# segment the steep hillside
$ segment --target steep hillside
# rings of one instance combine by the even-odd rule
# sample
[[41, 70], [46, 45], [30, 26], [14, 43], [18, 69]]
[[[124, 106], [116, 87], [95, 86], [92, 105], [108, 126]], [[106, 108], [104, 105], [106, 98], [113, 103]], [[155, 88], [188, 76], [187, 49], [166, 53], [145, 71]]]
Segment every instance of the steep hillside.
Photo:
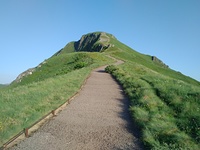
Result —
[[165, 76], [168, 76], [175, 79], [181, 80], [185, 82], [191, 83], [195, 85], [200, 85], [200, 83], [197, 81], [189, 77], [187, 77], [179, 72], [173, 70], [169, 68], [169, 66], [164, 63], [158, 58], [155, 56], [145, 55], [138, 52], [134, 50], [117, 40], [113, 35], [103, 32], [93, 32], [95, 33], [90, 33], [82, 36], [80, 40], [76, 42], [71, 42], [69, 43], [62, 49], [55, 54], [53, 55], [55, 56], [66, 53], [78, 52], [82, 51], [89, 52], [102, 52], [106, 54], [109, 54], [113, 56], [123, 60], [127, 62], [128, 61], [137, 63], [142, 65], [159, 73]]
[[80, 53], [72, 53], [68, 54], [56, 55], [55, 56], [48, 59], [38, 65], [37, 67], [28, 69], [28, 70], [20, 74], [17, 78], [12, 84], [13, 85], [22, 85], [45, 80], [49, 78], [55, 77], [61, 75], [66, 74], [72, 71], [86, 67], [94, 67], [94, 65], [98, 63], [102, 63], [108, 61], [108, 58], [103, 55], [99, 53], [86, 53], [82, 52]]
[[169, 68], [164, 62], [155, 56], [141, 54], [117, 40], [113, 35], [103, 32], [94, 32], [82, 36], [80, 40], [68, 43], [65, 47], [54, 54], [53, 56], [39, 64], [37, 67], [29, 69], [18, 76], [16, 80], [10, 85], [5, 88], [1, 88], [0, 93], [0, 107], [0, 145], [19, 131], [19, 128], [24, 128], [32, 123], [49, 111], [63, 103], [66, 99], [74, 94], [80, 87], [84, 80], [89, 74], [92, 69], [102, 65], [107, 65], [113, 62], [112, 56], [125, 62], [118, 66], [108, 66], [106, 71], [112, 74], [121, 84], [131, 103], [130, 110], [133, 119], [141, 129], [141, 138], [147, 149], [198, 149], [200, 140], [200, 117], [199, 113], [200, 103], [200, 82], [195, 80]]
[[112, 46], [110, 43], [110, 38], [116, 39], [115, 38], [115, 37], [110, 34], [102, 32], [93, 32], [95, 33], [90, 33], [82, 36], [80, 40], [75, 42], [71, 42], [67, 44], [64, 48], [57, 52], [54, 56], [56, 56], [65, 53], [78, 52], [82, 51], [89, 52], [101, 52]]
[[45, 79], [49, 77], [53, 77], [57, 75], [64, 74], [71, 71], [75, 69], [79, 69], [93, 64], [93, 62], [103, 61], [108, 58], [106, 58], [103, 54], [97, 54], [101, 57], [94, 57], [94, 54], [82, 53], [73, 53], [76, 52], [101, 52], [111, 47], [110, 43], [109, 43], [111, 36], [114, 40], [114, 36], [113, 36], [109, 34], [98, 32], [94, 32], [96, 33], [92, 33], [84, 35], [83, 35], [79, 41], [75, 42], [71, 42], [67, 44], [64, 48], [57, 52], [50, 58], [41, 63], [36, 67], [35, 68], [31, 68], [20, 74], [12, 84], [12, 85], [18, 83], [22, 84], [27, 83], [38, 81]]

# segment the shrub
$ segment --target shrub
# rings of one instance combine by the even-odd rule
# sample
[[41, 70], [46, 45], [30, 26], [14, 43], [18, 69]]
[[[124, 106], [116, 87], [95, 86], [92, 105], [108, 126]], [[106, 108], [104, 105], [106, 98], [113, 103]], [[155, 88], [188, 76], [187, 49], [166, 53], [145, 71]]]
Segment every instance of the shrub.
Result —
[[118, 70], [116, 66], [112, 65], [110, 65], [106, 67], [105, 70], [107, 73], [115, 73], [113, 72]]

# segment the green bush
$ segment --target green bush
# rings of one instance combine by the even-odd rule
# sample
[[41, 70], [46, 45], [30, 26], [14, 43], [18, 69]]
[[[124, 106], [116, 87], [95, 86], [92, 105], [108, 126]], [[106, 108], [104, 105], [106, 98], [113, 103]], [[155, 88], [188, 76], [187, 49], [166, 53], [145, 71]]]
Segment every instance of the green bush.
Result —
[[110, 65], [106, 67], [105, 70], [107, 73], [112, 73], [117, 70], [117, 67], [113, 65]]

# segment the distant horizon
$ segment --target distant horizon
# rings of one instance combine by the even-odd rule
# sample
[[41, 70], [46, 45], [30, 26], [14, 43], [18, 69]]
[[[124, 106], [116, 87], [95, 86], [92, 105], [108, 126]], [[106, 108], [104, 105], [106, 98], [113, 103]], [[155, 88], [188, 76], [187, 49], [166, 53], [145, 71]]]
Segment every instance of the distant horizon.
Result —
[[200, 62], [199, 58], [200, 54], [199, 46], [200, 40], [200, 32], [199, 28], [200, 24], [200, 8], [200, 0], [187, 1], [189, 0], [170, 0], [166, 1], [148, 0], [139, 1], [135, 0], [129, 0], [125, 1], [121, 0], [97, 1], [90, 0], [82, 1], [78, 0], [68, 1], [31, 0], [27, 1], [21, 0], [16, 1], [10, 0], [5, 1], [0, 1], [0, 16], [1, 22], [0, 33], [0, 48], [1, 52], [0, 67], [0, 83], [11, 83], [21, 73], [36, 66], [41, 62], [48, 58], [65, 46], [68, 42], [80, 40], [81, 35], [97, 31], [107, 32], [113, 35], [120, 41], [135, 50], [141, 53], [156, 56], [172, 69], [192, 78], [200, 82], [200, 70], [196, 67]]

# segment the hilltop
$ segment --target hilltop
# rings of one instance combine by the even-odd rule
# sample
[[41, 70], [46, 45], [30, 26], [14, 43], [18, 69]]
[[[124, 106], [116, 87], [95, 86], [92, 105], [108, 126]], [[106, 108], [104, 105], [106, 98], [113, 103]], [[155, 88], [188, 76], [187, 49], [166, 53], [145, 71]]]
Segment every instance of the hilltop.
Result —
[[75, 42], [71, 42], [67, 44], [64, 48], [57, 52], [55, 55], [59, 55], [63, 53], [78, 52], [84, 51], [87, 52], [102, 52], [112, 46], [114, 46], [110, 44], [110, 40], [112, 39], [116, 39], [113, 35], [103, 32], [93, 32], [95, 33], [90, 33], [82, 36], [80, 40]]
[[[186, 76], [181, 73], [171, 69], [161, 60], [155, 56], [147, 55], [142, 54], [122, 43], [115, 37], [111, 34], [103, 32], [94, 32], [83, 35], [78, 41], [73, 41], [47, 59], [42, 62], [37, 66], [29, 69], [18, 76], [18, 77], [12, 84], [5, 88], [1, 88], [0, 93], [0, 101], [3, 105], [0, 106], [0, 118], [0, 143], [3, 143], [19, 130], [19, 128], [24, 128], [32, 123], [51, 110], [57, 107], [76, 92], [81, 86], [91, 71], [95, 68], [105, 65], [110, 65], [105, 69], [109, 73], [122, 85], [124, 93], [128, 96], [130, 103], [130, 112], [134, 121], [141, 130], [141, 138], [146, 148], [149, 149], [198, 149], [200, 140], [200, 133], [199, 129], [200, 123], [200, 117], [199, 113], [200, 103], [200, 82]], [[125, 62], [118, 66], [111, 65], [117, 59]], [[8, 130], [12, 130], [8, 133], [4, 133]]]
[[[35, 76], [31, 74], [36, 74], [36, 72], [43, 70], [43, 66], [48, 66], [49, 63], [60, 62], [59, 66], [58, 65], [57, 63], [53, 64], [52, 65], [50, 68], [47, 68], [56, 74], [56, 70], [61, 69], [61, 70], [64, 69], [62, 65], [66, 65], [66, 62], [61, 62], [59, 61], [60, 57], [62, 59], [66, 59], [61, 57], [71, 57], [68, 59], [72, 59], [71, 56], [77, 54], [73, 54], [71, 53], [78, 52], [102, 52], [112, 46], [110, 43], [110, 38], [116, 39], [115, 38], [115, 37], [110, 34], [109, 34], [102, 32], [94, 32], [96, 33], [92, 33], [84, 35], [83, 35], [79, 41], [73, 42], [68, 43], [64, 48], [57, 52], [50, 58], [41, 63], [36, 67], [35, 68], [31, 68], [25, 71], [19, 75], [13, 83], [20, 83], [23, 79], [28, 80], [30, 79], [25, 79], [28, 75], [29, 77], [28, 78]], [[82, 61], [83, 62], [82, 67], [83, 67], [90, 64], [92, 60], [92, 59], [86, 56], [83, 56], [83, 58], [80, 58], [82, 54], [80, 53], [79, 53], [77, 58], [73, 60], [71, 60], [71, 63], [78, 63], [78, 58], [81, 64], [81, 62]], [[39, 79], [34, 79], [39, 77], [37, 76], [42, 76], [45, 74], [40, 73], [34, 78], [33, 82], [37, 80]], [[70, 54], [67, 56], [63, 56], [67, 54]], [[89, 62], [85, 62], [84, 64], [84, 61], [91, 61]], [[86, 58], [88, 60], [82, 60]], [[78, 68], [79, 68], [82, 66], [80, 65]], [[83, 54], [86, 55], [88, 54]], [[58, 72], [57, 75], [59, 74]]]
[[[187, 77], [187, 78], [179, 72], [174, 71], [170, 69], [169, 68], [169, 67], [158, 58], [156, 56], [144, 55], [136, 51], [125, 45], [119, 41], [111, 34], [110, 34], [103, 32], [96, 32], [92, 33], [89, 33], [85, 35], [82, 36], [80, 40], [73, 42], [68, 43], [66, 46], [54, 54], [53, 56], [46, 60], [40, 63], [37, 67], [28, 69], [28, 70], [20, 74], [13, 83], [18, 83], [22, 81], [22, 79], [30, 80], [26, 79], [28, 75], [30, 77], [29, 78], [33, 78], [33, 76], [36, 76], [32, 79], [33, 83], [35, 81], [39, 81], [42, 76], [46, 76], [43, 71], [44, 71], [46, 66], [48, 66], [48, 63], [59, 62], [58, 57], [56, 59], [56, 56], [65, 57], [64, 55], [69, 54], [66, 57], [72, 57], [70, 55], [75, 55], [72, 53], [77, 52], [98, 52], [103, 53], [103, 52], [114, 56], [117, 57], [122, 54], [122, 55], [126, 57], [119, 57], [125, 61], [131, 61], [136, 62], [145, 66], [155, 71], [162, 72], [162, 74], [186, 81], [187, 80], [195, 84], [200, 85], [200, 83], [191, 78]], [[47, 69], [50, 69], [49, 73], [55, 72], [59, 69], [63, 70], [62, 69], [62, 64], [67, 62], [61, 62], [57, 67], [58, 63], [51, 64], [53, 65]], [[89, 64], [89, 62], [87, 62], [82, 66]], [[60, 73], [54, 73], [58, 75]], [[50, 78], [53, 75], [49, 75]], [[35, 71], [34, 75], [32, 75], [33, 73]], [[74, 62], [76, 61], [78, 60], [74, 60]], [[38, 78], [39, 75], [39, 80]]]

